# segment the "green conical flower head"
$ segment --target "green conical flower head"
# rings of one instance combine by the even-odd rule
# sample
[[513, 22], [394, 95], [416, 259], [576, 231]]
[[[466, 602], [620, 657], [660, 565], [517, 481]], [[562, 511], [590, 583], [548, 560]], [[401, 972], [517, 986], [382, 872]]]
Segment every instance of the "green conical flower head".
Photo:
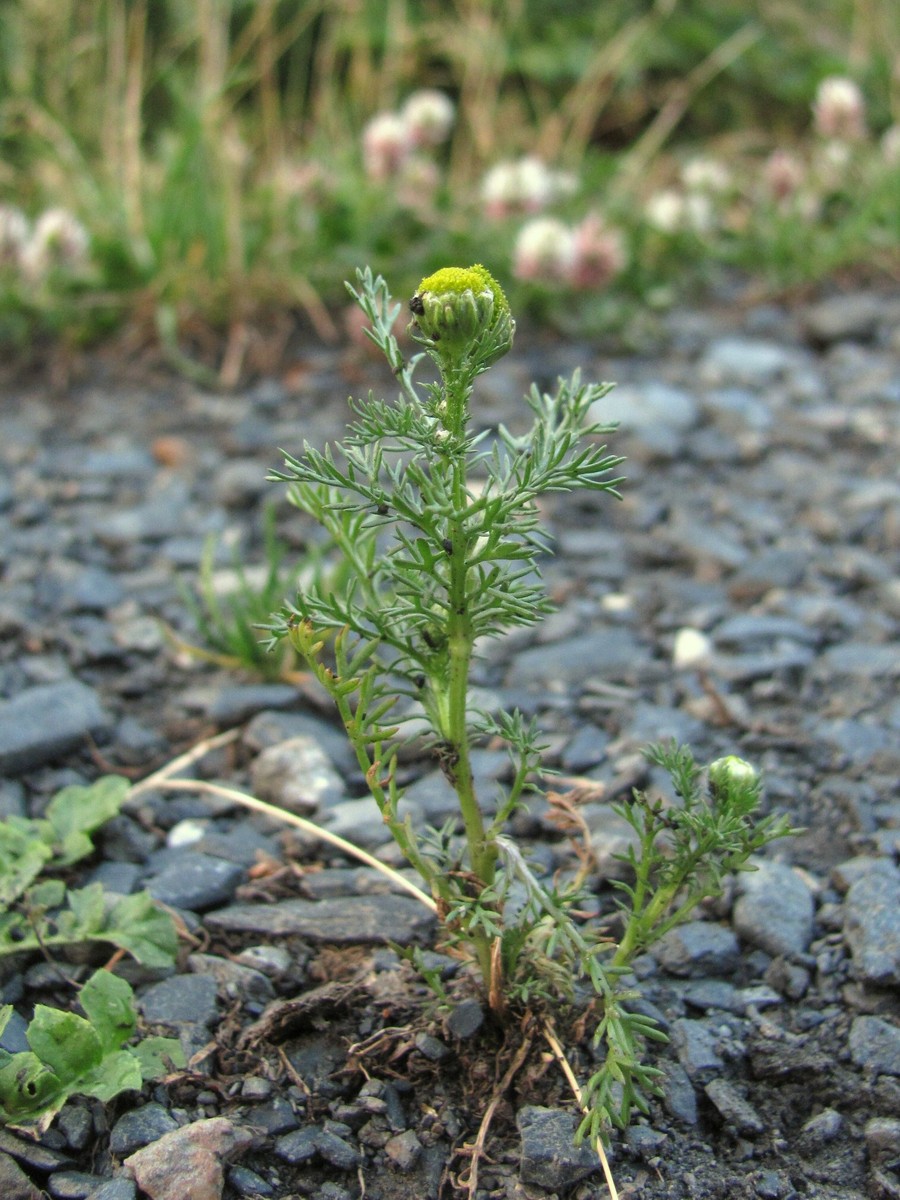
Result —
[[484, 266], [477, 264], [467, 268], [450, 267], [442, 269], [423, 279], [409, 305], [414, 316], [413, 330], [431, 342], [442, 359], [453, 360], [478, 352], [484, 366], [490, 365], [510, 349], [515, 329], [506, 297], [501, 287]]

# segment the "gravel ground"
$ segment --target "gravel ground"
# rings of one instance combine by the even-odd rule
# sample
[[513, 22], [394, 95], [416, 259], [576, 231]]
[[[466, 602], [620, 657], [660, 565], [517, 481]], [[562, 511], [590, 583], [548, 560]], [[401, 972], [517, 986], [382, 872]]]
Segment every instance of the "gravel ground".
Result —
[[[639, 749], [671, 736], [690, 742], [699, 761], [737, 752], [765, 771], [767, 803], [805, 829], [636, 964], [644, 1001], [670, 1035], [651, 1055], [663, 1070], [663, 1096], [609, 1151], [621, 1196], [843, 1200], [900, 1197], [900, 765], [897, 631], [900, 614], [900, 296], [861, 291], [792, 307], [723, 305], [664, 317], [651, 347], [625, 357], [590, 346], [527, 338], [483, 379], [475, 408], [482, 423], [519, 420], [521, 392], [581, 366], [586, 377], [619, 381], [602, 414], [622, 424], [609, 446], [628, 457], [624, 498], [563, 496], [546, 508], [557, 548], [544, 573], [560, 609], [537, 630], [488, 646], [476, 672], [484, 701], [535, 712], [551, 744], [548, 763], [588, 784], [598, 914], [608, 911], [625, 832], [609, 805], [633, 786], [655, 786]], [[421, 1015], [421, 991], [387, 941], [429, 944], [430, 915], [371, 871], [224, 799], [147, 788], [98, 837], [100, 852], [80, 875], [123, 893], [144, 887], [182, 913], [187, 934], [178, 970], [162, 978], [125, 961], [147, 1026], [177, 1033], [192, 1059], [189, 1072], [106, 1105], [73, 1100], [39, 1142], [0, 1130], [0, 1193], [6, 1197], [198, 1200], [244, 1197], [415, 1200], [456, 1196], [484, 1104], [511, 1053], [474, 998], [459, 993], [453, 1012]], [[222, 395], [93, 360], [67, 389], [8, 383], [0, 399], [0, 814], [39, 815], [58, 788], [119, 769], [141, 778], [203, 737], [234, 727], [236, 738], [195, 765], [196, 774], [247, 790], [351, 838], [389, 862], [396, 857], [328, 713], [304, 685], [262, 684], [172, 651], [163, 627], [194, 636], [178, 583], [193, 581], [206, 537], [216, 535], [218, 569], [260, 563], [264, 506], [282, 494], [264, 479], [279, 453], [341, 432], [347, 393], [389, 383], [360, 352], [306, 346], [284, 376]], [[476, 1197], [600, 1197], [606, 1192], [595, 1159], [570, 1145], [575, 1111], [557, 1069], [533, 1054], [496, 1110]], [[17, 1051], [32, 1004], [67, 1001], [56, 971], [40, 960], [5, 967], [0, 998], [18, 1010], [0, 1044]], [[406, 765], [412, 818], [441, 824], [452, 802], [434, 763], [413, 757]], [[547, 871], [569, 865], [569, 850], [537, 804], [516, 830]], [[278, 528], [299, 554], [310, 531], [281, 503]], [[476, 755], [478, 777], [489, 787], [506, 758], [487, 748]]]

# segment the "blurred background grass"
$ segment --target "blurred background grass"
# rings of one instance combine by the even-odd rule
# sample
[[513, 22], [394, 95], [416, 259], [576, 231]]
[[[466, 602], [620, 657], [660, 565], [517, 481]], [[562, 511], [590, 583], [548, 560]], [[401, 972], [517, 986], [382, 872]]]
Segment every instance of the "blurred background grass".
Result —
[[[897, 278], [900, 237], [900, 174], [877, 140], [900, 119], [900, 3], [887, 0], [510, 0], [6, 0], [0, 7], [0, 200], [33, 221], [47, 209], [65, 208], [86, 230], [90, 248], [74, 271], [61, 258], [40, 278], [2, 267], [0, 339], [23, 345], [40, 329], [82, 340], [126, 324], [175, 346], [187, 336], [202, 344], [202, 331], [265, 324], [282, 330], [285, 314], [300, 313], [323, 336], [337, 336], [343, 279], [367, 261], [402, 295], [439, 264], [484, 260], [535, 317], [597, 329], [624, 321], [639, 305], [670, 303], [724, 266], [774, 288], [814, 282], [851, 267]], [[570, 294], [564, 282], [515, 271], [515, 253], [523, 212], [486, 226], [480, 184], [490, 167], [522, 155], [536, 156], [573, 181], [556, 203], [557, 218], [574, 221], [597, 212], [620, 230], [624, 248], [612, 286]], [[866, 99], [865, 153], [854, 145], [815, 201], [815, 218], [758, 196], [757, 178], [771, 150], [810, 157], [811, 106], [822, 79], [837, 75], [852, 78]], [[423, 88], [440, 89], [456, 106], [450, 139], [433, 150], [419, 184], [367, 174], [361, 145], [368, 123]], [[723, 163], [738, 182], [711, 222], [661, 231], [640, 216], [651, 193], [675, 182], [687, 156], [699, 154]]]

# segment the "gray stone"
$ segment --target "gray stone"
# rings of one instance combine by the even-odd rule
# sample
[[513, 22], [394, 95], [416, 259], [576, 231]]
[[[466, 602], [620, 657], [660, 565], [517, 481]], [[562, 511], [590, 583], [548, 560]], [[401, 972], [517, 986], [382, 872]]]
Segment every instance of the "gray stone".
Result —
[[222, 464], [216, 472], [213, 491], [215, 501], [227, 508], [238, 508], [253, 505], [269, 488], [265, 472], [254, 462], [241, 459]]
[[5, 1200], [43, 1200], [43, 1193], [31, 1182], [12, 1157], [4, 1153], [0, 1153], [0, 1192]]
[[321, 1130], [316, 1134], [315, 1143], [316, 1149], [323, 1159], [332, 1166], [342, 1170], [352, 1170], [360, 1165], [361, 1157], [359, 1150], [337, 1134], [328, 1130]]
[[680, 1063], [665, 1060], [659, 1064], [663, 1074], [659, 1082], [662, 1090], [662, 1101], [670, 1115], [687, 1126], [696, 1126], [699, 1118], [696, 1093], [688, 1073]]
[[729, 582], [731, 594], [744, 598], [752, 598], [763, 595], [773, 588], [796, 588], [803, 580], [807, 567], [804, 556], [791, 549], [782, 549], [776, 546], [752, 555], [741, 565]]
[[172, 1130], [178, 1128], [178, 1123], [164, 1106], [155, 1102], [151, 1102], [127, 1112], [117, 1120], [110, 1133], [110, 1152], [120, 1158], [127, 1156]]
[[785, 1200], [785, 1197], [797, 1195], [793, 1187], [789, 1176], [784, 1172], [772, 1170], [761, 1170], [754, 1179], [754, 1194], [762, 1200]]
[[291, 1104], [285, 1098], [277, 1096], [267, 1103], [255, 1105], [250, 1123], [253, 1127], [261, 1130], [272, 1137], [296, 1130], [298, 1126], [297, 1116]]
[[277, 978], [284, 975], [290, 968], [294, 961], [293, 957], [284, 947], [273, 945], [259, 945], [246, 948], [235, 956], [235, 960], [241, 964], [272, 978]]
[[844, 902], [844, 938], [851, 952], [856, 973], [858, 977], [875, 986], [888, 986], [900, 984], [900, 874], [874, 873], [857, 879], [850, 887]]
[[344, 783], [321, 746], [310, 736], [300, 735], [287, 741], [263, 750], [254, 761], [251, 768], [253, 792], [258, 798], [297, 814], [308, 815], [320, 807], [335, 804], [345, 796]]
[[781, 644], [770, 651], [716, 656], [713, 663], [716, 675], [732, 683], [744, 684], [777, 677], [781, 675], [800, 675], [815, 661], [815, 654], [811, 648], [788, 644]]
[[739, 895], [732, 914], [734, 928], [741, 937], [773, 956], [799, 954], [807, 951], [813, 932], [814, 900], [810, 888], [799, 874], [786, 864], [764, 859], [752, 859], [755, 870], [738, 876]]
[[849, 1044], [851, 1058], [855, 1064], [870, 1072], [878, 1074], [900, 1075], [900, 1027], [877, 1016], [863, 1015], [855, 1018], [850, 1029]]
[[736, 969], [740, 959], [740, 948], [738, 940], [732, 930], [712, 922], [700, 921], [689, 921], [668, 931], [652, 948], [653, 957], [671, 974], [690, 977], [729, 975]]
[[246, 876], [244, 868], [227, 860], [190, 851], [180, 853], [172, 864], [146, 881], [146, 888], [156, 900], [171, 907], [198, 912], [203, 912], [231, 899]]
[[[8, 1053], [13, 1054], [30, 1051], [31, 1048], [26, 1035], [28, 1023], [21, 1014], [14, 1010], [0, 1035], [0, 1047]], [[17, 976], [19, 996], [11, 995], [13, 981], [4, 984], [3, 997], [4, 1002], [9, 1002], [20, 997], [22, 993], [22, 983], [21, 976]]]
[[0, 773], [15, 775], [45, 763], [84, 744], [89, 736], [108, 730], [113, 723], [103, 708], [99, 695], [87, 685], [75, 680], [33, 687], [0, 704]]
[[687, 1075], [693, 1081], [702, 1081], [703, 1077], [721, 1070], [724, 1064], [717, 1047], [717, 1038], [711, 1027], [706, 1021], [684, 1018], [680, 1018], [672, 1023], [671, 1041], [679, 1060]]
[[620, 813], [616, 812], [611, 804], [591, 804], [581, 810], [590, 831], [592, 853], [595, 857], [598, 873], [602, 879], [627, 880], [633, 878], [634, 872], [628, 864], [620, 858], [631, 849], [638, 850], [640, 842], [639, 836], [634, 829]]
[[646, 1161], [658, 1156], [668, 1140], [666, 1134], [645, 1124], [630, 1125], [626, 1130], [624, 1136], [625, 1144], [631, 1154]]
[[100, 882], [106, 891], [122, 895], [128, 895], [136, 890], [141, 873], [140, 869], [135, 863], [110, 861], [101, 863], [90, 873], [88, 882]]
[[54, 1200], [90, 1200], [95, 1195], [97, 1186], [102, 1180], [98, 1176], [79, 1171], [64, 1171], [54, 1173], [49, 1179], [47, 1185], [49, 1191]]
[[132, 1180], [125, 1178], [116, 1178], [104, 1182], [91, 1196], [90, 1200], [136, 1200], [137, 1192], [136, 1185]]
[[0, 780], [0, 821], [4, 821], [13, 816], [18, 817], [27, 817], [27, 810], [25, 793], [20, 781], [12, 779]]
[[893, 1117], [875, 1117], [866, 1122], [864, 1133], [870, 1161], [876, 1163], [881, 1163], [888, 1159], [900, 1157], [900, 1119]]
[[619, 680], [632, 678], [648, 660], [648, 652], [629, 631], [623, 629], [592, 630], [578, 637], [561, 642], [529, 648], [516, 655], [510, 667], [506, 682], [510, 686], [528, 686], [545, 691], [554, 681], [573, 687], [596, 679]]
[[805, 1122], [798, 1133], [798, 1142], [802, 1150], [816, 1152], [822, 1147], [835, 1140], [841, 1135], [845, 1124], [843, 1116], [835, 1109], [828, 1107]]
[[741, 991], [724, 980], [712, 979], [700, 979], [685, 986], [681, 996], [688, 1006], [705, 1012], [714, 1009], [735, 1013], [741, 1013], [747, 1008]]
[[93, 1132], [93, 1122], [91, 1114], [87, 1108], [75, 1103], [67, 1103], [56, 1118], [56, 1126], [64, 1135], [69, 1146], [74, 1150], [81, 1150], [85, 1148]]
[[[329, 808], [318, 817], [319, 822], [332, 833], [363, 849], [373, 850], [392, 842], [392, 837], [373, 798], [368, 795], [359, 798], [340, 802]], [[419, 806], [404, 797], [397, 808], [403, 818], [409, 817], [415, 827], [423, 823], [424, 817]]]
[[707, 390], [704, 396], [704, 405], [718, 423], [726, 427], [745, 426], [760, 432], [766, 431], [772, 426], [774, 419], [770, 405], [747, 388], [733, 386]]
[[345, 772], [358, 769], [355, 755], [343, 731], [311, 713], [297, 712], [284, 712], [268, 709], [257, 714], [249, 723], [243, 734], [243, 742], [249, 750], [258, 752], [299, 736], [306, 736], [322, 747], [330, 760], [340, 771]]
[[118, 604], [124, 599], [125, 593], [120, 581], [109, 572], [99, 567], [85, 566], [67, 559], [60, 559], [54, 561], [47, 571], [37, 579], [35, 593], [36, 602], [46, 611], [55, 614], [82, 612], [103, 613]]
[[692, 394], [683, 389], [664, 382], [647, 381], [642, 383], [620, 385], [592, 406], [589, 419], [607, 423], [616, 422], [621, 432], [634, 434], [643, 444], [656, 453], [669, 457], [677, 453], [682, 443], [682, 437], [698, 423], [701, 408]]
[[297, 935], [314, 942], [343, 944], [396, 942], [402, 945], [427, 939], [434, 925], [434, 916], [418, 902], [408, 897], [388, 894], [327, 900], [317, 902], [294, 899], [267, 905], [238, 905], [207, 914], [204, 922], [212, 928], [237, 931], [242, 930], [274, 936]]
[[564, 1192], [600, 1170], [598, 1158], [586, 1140], [577, 1148], [573, 1141], [578, 1122], [576, 1117], [568, 1111], [529, 1105], [519, 1109], [516, 1118], [521, 1140], [520, 1176], [523, 1183], [534, 1184], [559, 1192]]
[[443, 1061], [450, 1056], [451, 1052], [445, 1043], [435, 1037], [424, 1032], [415, 1035], [415, 1047], [425, 1058], [435, 1062]]
[[884, 727], [867, 721], [843, 719], [831, 721], [823, 721], [816, 715], [809, 723], [815, 735], [829, 742], [855, 763], [863, 763], [875, 756], [893, 749], [896, 745], [896, 734]]
[[636, 743], [641, 746], [673, 740], [685, 744], [695, 742], [702, 737], [705, 731], [703, 723], [680, 709], [642, 702], [636, 705], [628, 729], [628, 735]]
[[392, 1137], [385, 1145], [385, 1154], [394, 1166], [404, 1171], [409, 1171], [413, 1169], [421, 1156], [422, 1146], [414, 1130], [409, 1129]]
[[214, 955], [195, 953], [188, 956], [188, 967], [197, 974], [212, 976], [225, 999], [264, 1003], [276, 996], [271, 982], [264, 974], [247, 966]]
[[472, 998], [462, 1001], [454, 1006], [447, 1021], [448, 1031], [455, 1037], [462, 1039], [467, 1039], [475, 1035], [481, 1028], [484, 1022], [484, 1011], [480, 1003]]
[[833, 674], [866, 677], [900, 676], [900, 654], [897, 650], [897, 646], [885, 643], [869, 643], [853, 641], [840, 643], [832, 647], [823, 654], [817, 664], [817, 674]]
[[256, 1200], [260, 1197], [265, 1198], [275, 1196], [275, 1189], [258, 1174], [248, 1168], [239, 1165], [231, 1167], [227, 1176], [227, 1181], [239, 1196], [246, 1197], [250, 1200]]
[[724, 1121], [742, 1136], [753, 1137], [765, 1132], [765, 1124], [755, 1109], [737, 1090], [729, 1081], [719, 1078], [710, 1081], [705, 1087], [706, 1094]]
[[803, 308], [800, 313], [801, 326], [809, 339], [820, 346], [848, 339], [860, 340], [872, 338], [885, 314], [885, 302], [882, 297], [869, 293], [845, 293], [838, 296], [829, 297]]
[[900, 888], [900, 871], [891, 859], [884, 857], [872, 857], [868, 855], [860, 855], [839, 864], [832, 869], [831, 878], [836, 887], [843, 892], [847, 892], [857, 881], [877, 874]]
[[219, 725], [230, 726], [242, 723], [261, 711], [289, 706], [297, 702], [298, 692], [296, 688], [288, 684], [270, 683], [227, 687], [217, 692], [208, 709], [209, 717]]
[[704, 381], [712, 383], [733, 383], [759, 386], [769, 383], [788, 372], [798, 361], [798, 353], [777, 343], [766, 340], [737, 336], [717, 338], [709, 346], [699, 366], [699, 374]]
[[211, 1027], [218, 1021], [217, 986], [215, 979], [207, 975], [175, 975], [149, 987], [139, 995], [137, 1003], [147, 1023], [173, 1026], [193, 1024]]
[[398, 891], [399, 886], [396, 882], [379, 870], [362, 866], [355, 868], [326, 867], [306, 874], [303, 880], [303, 888], [305, 896], [314, 900], [320, 900], [352, 895], [362, 895], [381, 894]]
[[817, 631], [796, 620], [786, 617], [742, 614], [722, 621], [712, 632], [713, 641], [717, 646], [744, 651], [784, 640], [815, 646], [820, 639]]
[[609, 742], [609, 736], [597, 726], [580, 723], [577, 729], [562, 751], [561, 764], [564, 771], [577, 774], [584, 772], [602, 762], [606, 755], [606, 748]]

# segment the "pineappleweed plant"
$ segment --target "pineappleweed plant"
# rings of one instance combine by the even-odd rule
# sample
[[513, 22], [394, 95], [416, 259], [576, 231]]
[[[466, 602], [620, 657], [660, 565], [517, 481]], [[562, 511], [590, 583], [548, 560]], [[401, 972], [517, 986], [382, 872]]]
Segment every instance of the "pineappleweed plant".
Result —
[[[503, 290], [484, 267], [445, 268], [424, 279], [410, 303], [412, 335], [423, 350], [406, 362], [391, 330], [399, 314], [381, 277], [362, 270], [350, 291], [370, 321], [370, 336], [384, 354], [400, 386], [393, 404], [372, 396], [351, 401], [354, 419], [344, 440], [321, 451], [307, 443], [269, 478], [288, 483], [289, 500], [323, 526], [342, 559], [334, 587], [325, 573], [271, 620], [271, 643], [286, 637], [333, 699], [373, 798], [398, 846], [432, 891], [447, 943], [476, 962], [491, 1009], [500, 1017], [516, 1007], [571, 1001], [577, 988], [590, 987], [598, 1000], [600, 1066], [583, 1092], [588, 1115], [581, 1130], [594, 1136], [610, 1122], [627, 1123], [633, 1105], [643, 1108], [657, 1072], [640, 1060], [644, 1038], [662, 1037], [650, 1019], [629, 1010], [622, 978], [632, 958], [717, 889], [725, 873], [742, 867], [755, 850], [788, 831], [784, 822], [756, 817], [761, 792], [755, 771], [737, 758], [718, 760], [703, 777], [686, 748], [653, 747], [649, 757], [670, 770], [679, 802], [667, 806], [638, 794], [621, 810], [636, 832], [632, 882], [623, 886], [623, 936], [617, 947], [578, 919], [585, 872], [567, 886], [541, 881], [504, 828], [538, 783], [542, 746], [536, 724], [517, 711], [487, 714], [471, 704], [470, 671], [477, 644], [515, 627], [533, 626], [551, 609], [541, 583], [538, 560], [549, 550], [536, 505], [542, 495], [582, 488], [616, 495], [618, 459], [599, 441], [612, 427], [589, 423], [589, 411], [610, 385], [583, 384], [577, 373], [550, 396], [533, 387], [525, 399], [534, 420], [523, 437], [500, 425], [493, 436], [470, 431], [470, 406], [476, 379], [511, 348], [515, 327]], [[397, 760], [400, 737], [399, 712], [424, 714], [432, 750], [458, 799], [460, 820], [424, 833], [401, 815]], [[487, 814], [476, 793], [470, 755], [476, 740], [499, 737], [510, 748], [511, 779]], [[437, 366], [438, 380], [419, 385], [413, 375], [425, 355]]]

